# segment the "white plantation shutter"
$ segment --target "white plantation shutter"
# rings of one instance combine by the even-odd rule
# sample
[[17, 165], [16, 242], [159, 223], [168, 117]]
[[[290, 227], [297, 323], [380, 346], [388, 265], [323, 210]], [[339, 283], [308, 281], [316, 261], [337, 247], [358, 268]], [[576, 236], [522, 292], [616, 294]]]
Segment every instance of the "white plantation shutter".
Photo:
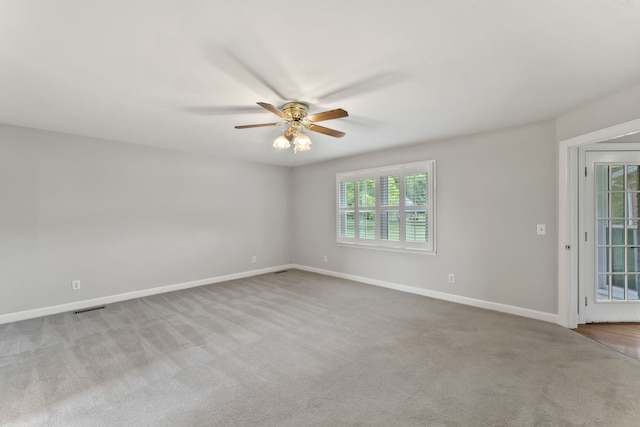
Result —
[[346, 241], [355, 238], [355, 178], [353, 177], [345, 176], [343, 180], [338, 181], [338, 238]]
[[391, 171], [382, 171], [379, 177], [380, 195], [380, 201], [379, 205], [380, 213], [380, 240], [385, 241], [400, 242], [400, 212], [401, 186], [401, 179], [400, 175]]
[[426, 253], [435, 254], [435, 159], [415, 163], [341, 173], [336, 175], [338, 205], [337, 220], [337, 243], [342, 244]]

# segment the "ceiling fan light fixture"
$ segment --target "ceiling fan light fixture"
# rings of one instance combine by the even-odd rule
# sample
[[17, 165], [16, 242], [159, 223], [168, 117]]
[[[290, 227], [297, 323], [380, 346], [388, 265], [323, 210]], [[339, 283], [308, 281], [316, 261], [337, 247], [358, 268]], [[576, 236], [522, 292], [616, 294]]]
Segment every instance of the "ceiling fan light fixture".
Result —
[[310, 149], [311, 141], [309, 137], [303, 132], [299, 132], [298, 134], [293, 141], [294, 145], [294, 152], [307, 151], [311, 150]]
[[343, 137], [345, 133], [316, 124], [316, 122], [334, 119], [344, 117], [348, 117], [348, 112], [340, 108], [310, 115], [308, 115], [309, 105], [300, 102], [292, 101], [284, 104], [280, 109], [270, 104], [262, 102], [258, 102], [257, 104], [284, 120], [284, 122], [278, 122], [235, 126], [236, 129], [243, 129], [270, 126], [285, 126], [282, 134], [275, 139], [273, 143], [273, 147], [279, 150], [285, 150], [291, 146], [290, 142], [293, 138], [294, 152], [306, 151], [310, 151], [311, 140], [303, 131], [308, 130], [339, 138]]
[[284, 150], [290, 147], [291, 145], [288, 139], [283, 135], [280, 135], [274, 140], [273, 147], [279, 150]]

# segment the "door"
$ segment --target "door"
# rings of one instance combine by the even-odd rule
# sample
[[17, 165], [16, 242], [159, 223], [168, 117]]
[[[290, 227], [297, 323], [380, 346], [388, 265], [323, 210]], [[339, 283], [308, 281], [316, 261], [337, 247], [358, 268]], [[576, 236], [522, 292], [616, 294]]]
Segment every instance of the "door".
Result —
[[585, 175], [583, 197], [583, 219], [580, 226], [584, 228], [583, 263], [579, 302], [581, 323], [625, 321], [640, 321], [640, 236], [639, 232], [640, 212], [640, 152], [620, 151], [586, 151], [585, 156]]

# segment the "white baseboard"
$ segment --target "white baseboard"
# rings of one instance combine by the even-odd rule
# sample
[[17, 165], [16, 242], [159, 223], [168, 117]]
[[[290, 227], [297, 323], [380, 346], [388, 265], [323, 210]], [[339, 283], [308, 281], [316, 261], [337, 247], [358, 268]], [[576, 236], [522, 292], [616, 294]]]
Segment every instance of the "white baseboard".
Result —
[[147, 289], [92, 299], [79, 301], [53, 306], [0, 315], [0, 324], [8, 323], [23, 320], [72, 311], [138, 298], [200, 286], [244, 278], [291, 268], [293, 267], [288, 264], [278, 266], [238, 273], [193, 281]]
[[348, 274], [301, 265], [294, 264], [289, 267], [302, 270], [345, 279], [415, 294], [456, 303], [487, 309], [519, 316], [558, 324], [559, 318], [557, 314], [544, 312], [503, 304], [482, 300], [436, 291], [378, 280], [365, 277]]
[[373, 285], [438, 299], [525, 317], [558, 324], [558, 314], [543, 312], [487, 301], [415, 287], [382, 281], [375, 279], [295, 264], [287, 264], [278, 266], [204, 279], [142, 290], [53, 306], [0, 315], [0, 324], [7, 323], [71, 311], [80, 310], [85, 308], [109, 304], [117, 302], [206, 285], [254, 276], [293, 268]]

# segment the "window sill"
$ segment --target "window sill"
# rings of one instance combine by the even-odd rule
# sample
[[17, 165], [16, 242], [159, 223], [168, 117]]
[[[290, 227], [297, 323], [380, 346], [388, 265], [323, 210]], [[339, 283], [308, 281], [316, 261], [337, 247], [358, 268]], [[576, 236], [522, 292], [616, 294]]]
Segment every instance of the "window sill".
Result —
[[389, 246], [376, 245], [372, 245], [353, 243], [337, 242], [337, 246], [374, 250], [390, 252], [409, 253], [411, 254], [435, 256], [438, 253], [434, 250], [420, 249], [404, 248]]

